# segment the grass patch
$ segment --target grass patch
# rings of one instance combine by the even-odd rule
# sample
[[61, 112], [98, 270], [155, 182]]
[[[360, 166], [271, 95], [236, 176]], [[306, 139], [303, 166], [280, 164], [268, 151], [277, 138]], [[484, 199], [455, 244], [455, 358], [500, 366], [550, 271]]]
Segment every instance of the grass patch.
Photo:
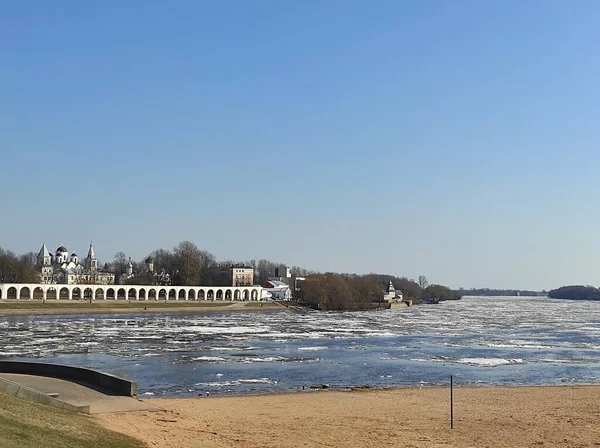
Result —
[[21, 309], [25, 310], [34, 309], [96, 309], [157, 309], [180, 308], [184, 307], [193, 308], [209, 308], [227, 306], [231, 304], [230, 302], [176, 301], [170, 301], [166, 303], [163, 301], [133, 301], [130, 303], [126, 301], [95, 301], [91, 303], [87, 301], [48, 301], [44, 303], [40, 301], [35, 301], [23, 300], [21, 301], [14, 301], [0, 302], [0, 311], [3, 309]]
[[7, 448], [41, 447], [76, 448], [139, 448], [146, 446], [140, 441], [108, 430], [98, 425], [91, 416], [65, 411], [61, 409], [30, 402], [0, 393], [0, 447]]

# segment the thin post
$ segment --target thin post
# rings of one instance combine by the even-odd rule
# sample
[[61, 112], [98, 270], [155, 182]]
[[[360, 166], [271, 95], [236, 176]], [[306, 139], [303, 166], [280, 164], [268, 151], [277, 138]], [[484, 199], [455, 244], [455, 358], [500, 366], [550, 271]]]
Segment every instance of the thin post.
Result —
[[454, 427], [453, 408], [453, 377], [451, 374], [450, 379], [450, 417], [451, 429], [455, 428]]

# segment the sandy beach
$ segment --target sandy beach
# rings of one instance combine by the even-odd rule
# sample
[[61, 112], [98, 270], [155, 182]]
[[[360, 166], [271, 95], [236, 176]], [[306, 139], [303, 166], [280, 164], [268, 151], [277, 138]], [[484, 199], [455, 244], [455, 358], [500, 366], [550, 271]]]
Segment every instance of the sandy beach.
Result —
[[157, 411], [120, 414], [102, 414], [95, 417], [108, 428], [143, 440], [148, 446], [181, 448], [194, 447], [371, 447], [600, 447], [600, 387], [594, 386], [565, 387], [455, 388], [455, 429], [451, 430], [449, 424], [449, 388], [407, 388], [373, 391], [337, 392], [326, 391], [250, 396], [179, 399], [152, 399], [146, 401], [158, 407]]

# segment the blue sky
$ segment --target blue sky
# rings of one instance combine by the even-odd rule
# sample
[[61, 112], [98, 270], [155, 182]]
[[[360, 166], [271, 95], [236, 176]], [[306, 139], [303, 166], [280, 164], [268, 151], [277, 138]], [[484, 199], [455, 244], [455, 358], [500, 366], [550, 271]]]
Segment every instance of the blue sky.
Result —
[[458, 287], [550, 288], [569, 283], [599, 284], [600, 220], [599, 196], [600, 48], [600, 3], [593, 1], [455, 1], [451, 2], [261, 1], [199, 1], [5, 2], [0, 20], [0, 246], [19, 252], [38, 250], [42, 242], [84, 253], [91, 239], [106, 262], [120, 249], [138, 260], [154, 249], [190, 239], [222, 259], [265, 258], [315, 269], [364, 273], [374, 271], [414, 277], [424, 273], [431, 281]]

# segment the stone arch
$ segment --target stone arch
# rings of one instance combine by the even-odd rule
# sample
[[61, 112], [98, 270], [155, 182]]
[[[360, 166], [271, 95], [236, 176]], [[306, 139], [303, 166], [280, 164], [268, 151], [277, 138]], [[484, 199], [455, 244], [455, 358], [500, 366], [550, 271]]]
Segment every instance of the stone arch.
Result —
[[196, 300], [196, 291], [194, 289], [190, 289], [188, 292], [188, 300]]
[[115, 288], [108, 288], [106, 292], [106, 298], [109, 300], [116, 300], [116, 293]]
[[58, 298], [58, 292], [56, 288], [54, 287], [49, 287], [46, 294], [46, 299], [49, 300], [57, 300]]
[[180, 289], [178, 292], [177, 297], [178, 300], [185, 300], [186, 296], [186, 291], [184, 289]]
[[105, 292], [103, 288], [97, 288], [95, 291], [94, 296], [94, 300], [104, 300], [106, 299]]
[[207, 299], [209, 300], [213, 300], [214, 298], [214, 291], [211, 289], [209, 289], [207, 293]]
[[162, 299], [166, 300], [167, 298], [167, 293], [166, 289], [162, 288], [161, 290], [160, 288], [158, 295], [158, 299], [162, 300]]
[[243, 293], [243, 299], [244, 301], [248, 301], [249, 299], [249, 292], [248, 290], [244, 290]]
[[82, 288], [76, 287], [72, 289], [72, 299], [75, 300], [81, 300], [82, 296], [81, 289]]
[[174, 299], [176, 299], [177, 295], [176, 294], [176, 290], [174, 289], [170, 289], [168, 294], [168, 298], [169, 300]]
[[146, 294], [146, 290], [145, 288], [141, 288], [138, 293], [139, 295], [139, 300], [148, 300]]
[[136, 300], [136, 289], [134, 288], [129, 288], [127, 296], [128, 301], [129, 300]]
[[148, 300], [157, 300], [157, 297], [158, 293], [156, 289], [150, 289], [148, 292]]
[[31, 293], [31, 289], [27, 286], [25, 286], [20, 288], [20, 294], [19, 292], [20, 299], [27, 299], [27, 300], [32, 298]]
[[126, 300], [127, 298], [127, 292], [125, 288], [119, 288], [117, 291], [116, 300], [122, 299]]
[[44, 292], [41, 286], [35, 286], [33, 290], [32, 298], [36, 300], [42, 300], [44, 295]]
[[251, 292], [251, 300], [258, 300], [258, 291], [255, 289], [254, 288]]
[[241, 296], [240, 290], [235, 290], [234, 293], [234, 300], [240, 300]]
[[223, 291], [222, 289], [218, 289], [216, 292], [216, 300], [223, 300]]
[[205, 300], [206, 298], [205, 291], [202, 289], [201, 288], [198, 292], [197, 299], [200, 300]]
[[17, 297], [17, 288], [13, 286], [8, 288], [7, 293], [6, 299], [16, 299]]
[[232, 300], [232, 291], [229, 289], [225, 291], [225, 300]]
[[90, 300], [93, 296], [93, 291], [91, 287], [85, 287], [83, 291], [83, 299], [88, 300]]
[[69, 289], [66, 287], [61, 287], [58, 294], [58, 298], [61, 300], [68, 300], [69, 298]]

